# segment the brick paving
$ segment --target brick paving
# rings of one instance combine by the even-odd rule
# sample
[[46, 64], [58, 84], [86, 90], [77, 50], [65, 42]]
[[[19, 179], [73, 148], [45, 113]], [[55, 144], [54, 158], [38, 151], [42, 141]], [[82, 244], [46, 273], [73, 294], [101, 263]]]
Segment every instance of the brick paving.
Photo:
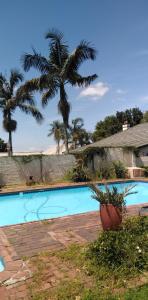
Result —
[[[31, 272], [27, 263], [23, 261], [23, 257], [32, 257], [42, 251], [50, 250], [54, 251], [66, 247], [72, 243], [84, 243], [92, 241], [97, 238], [99, 229], [101, 231], [101, 226], [99, 212], [91, 212], [83, 214], [64, 217], [50, 220], [27, 223], [19, 225], [8, 226], [0, 228], [0, 255], [4, 257], [6, 265], [5, 271], [0, 273], [0, 300], [19, 300], [23, 299], [25, 300], [29, 299], [27, 295], [26, 281], [28, 283], [31, 277]], [[128, 208], [127, 214], [132, 215], [137, 215], [141, 206], [148, 205], [146, 204], [142, 204], [140, 205], [133, 205]], [[58, 278], [59, 275], [58, 266], [56, 268], [52, 261], [53, 275]], [[47, 284], [49, 283], [47, 279]]]

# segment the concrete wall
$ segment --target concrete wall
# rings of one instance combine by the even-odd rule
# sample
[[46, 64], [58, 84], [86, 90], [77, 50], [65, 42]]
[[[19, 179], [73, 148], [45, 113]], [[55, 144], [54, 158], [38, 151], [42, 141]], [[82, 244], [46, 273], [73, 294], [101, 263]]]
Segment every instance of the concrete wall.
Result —
[[38, 155], [31, 156], [15, 156], [11, 158], [9, 157], [0, 157], [0, 184], [9, 185], [25, 184], [29, 180], [29, 176], [33, 176], [34, 182], [51, 182], [61, 180], [67, 171], [74, 166], [75, 161], [75, 157], [72, 155], [46, 155], [42, 156]]

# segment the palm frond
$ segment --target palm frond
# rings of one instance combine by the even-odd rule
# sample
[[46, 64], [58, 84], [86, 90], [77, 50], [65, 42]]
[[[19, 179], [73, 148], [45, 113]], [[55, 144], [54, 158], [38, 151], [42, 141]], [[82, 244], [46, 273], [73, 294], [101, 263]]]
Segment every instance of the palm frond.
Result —
[[136, 191], [130, 191], [136, 187], [136, 183], [135, 185], [129, 185], [126, 189], [125, 187], [124, 193], [124, 197], [126, 197], [130, 195], [135, 194], [138, 192]]
[[38, 78], [34, 78], [25, 82], [21, 87], [20, 91], [23, 90], [27, 92], [31, 92], [38, 91], [39, 89], [40, 77]]
[[84, 120], [81, 118], [76, 118], [72, 120], [72, 122], [74, 129], [79, 129], [83, 127], [84, 125]]
[[16, 97], [12, 98], [6, 101], [5, 104], [5, 109], [6, 111], [13, 110], [16, 108], [17, 103], [15, 98]]
[[25, 89], [24, 90], [24, 86], [21, 86], [17, 91], [15, 98], [16, 103], [29, 103], [31, 105], [35, 105], [34, 97], [33, 96], [30, 92]]
[[46, 58], [44, 57], [39, 53], [37, 53], [33, 48], [33, 54], [29, 54], [25, 53], [22, 57], [21, 59], [23, 68], [25, 71], [29, 71], [31, 67], [33, 67], [38, 70], [42, 73], [45, 73], [50, 72], [51, 67], [50, 64]]
[[50, 50], [49, 59], [52, 65], [58, 70], [59, 67], [61, 69], [58, 71], [61, 71], [63, 65], [67, 59], [68, 57], [68, 47], [66, 43], [64, 43], [63, 38], [63, 33], [55, 29], [50, 29], [45, 36], [46, 39], [50, 39]]
[[12, 93], [14, 88], [17, 84], [18, 84], [18, 83], [23, 81], [23, 74], [17, 70], [16, 69], [12, 69], [10, 75], [10, 88]]
[[0, 75], [0, 97], [3, 98], [10, 98], [11, 96], [10, 87], [9, 83], [6, 78], [1, 72]]
[[7, 81], [5, 76], [1, 73], [0, 74], [0, 85], [2, 85], [6, 83]]
[[48, 101], [53, 98], [54, 98], [58, 91], [58, 87], [56, 83], [55, 82], [51, 82], [53, 83], [49, 86], [47, 91], [42, 94], [42, 99], [41, 97], [42, 103], [43, 106], [47, 105]]
[[58, 83], [56, 79], [56, 74], [50, 74], [46, 75], [48, 74], [44, 74], [40, 77], [39, 82], [39, 90], [42, 91], [46, 89], [49, 89], [51, 86], [56, 89], [57, 86], [58, 88]]
[[76, 85], [80, 86], [85, 87], [89, 86], [98, 76], [95, 74], [88, 76], [84, 77], [77, 73], [78, 72], [73, 72], [72, 74], [72, 71], [69, 77], [69, 81], [72, 85]]
[[4, 98], [1, 98], [1, 95], [0, 98], [0, 108], [3, 109], [5, 108], [5, 104], [6, 102]]
[[49, 124], [50, 128], [48, 134], [48, 136], [52, 136], [53, 134], [58, 137], [62, 136], [63, 127], [63, 123], [59, 122], [61, 121], [55, 120], [57, 121], [53, 121], [53, 123]]
[[57, 42], [58, 40], [58, 42], [62, 40], [63, 38], [63, 33], [58, 30], [54, 28], [51, 29], [50, 28], [46, 34], [45, 35], [46, 40], [47, 39], [51, 39], [52, 41], [53, 42]]
[[36, 107], [31, 105], [23, 104], [19, 104], [18, 106], [23, 112], [27, 114], [31, 114], [36, 120], [39, 124], [40, 123], [43, 121], [43, 117], [42, 115]]
[[73, 53], [70, 55], [69, 56], [66, 61], [62, 71], [64, 77], [68, 78], [69, 77], [71, 72], [76, 71], [77, 71], [79, 67], [84, 61], [89, 59], [94, 60], [95, 60], [96, 56], [96, 52], [95, 48], [90, 45], [91, 44], [85, 41], [81, 41], [80, 43]]

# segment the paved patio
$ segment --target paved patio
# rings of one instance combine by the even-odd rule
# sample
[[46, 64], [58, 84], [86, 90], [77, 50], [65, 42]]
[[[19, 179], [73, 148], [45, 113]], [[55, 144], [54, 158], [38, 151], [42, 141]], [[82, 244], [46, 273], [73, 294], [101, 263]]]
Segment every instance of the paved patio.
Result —
[[[101, 227], [99, 212], [91, 212], [89, 213], [76, 215], [43, 221], [27, 223], [20, 225], [9, 226], [0, 228], [0, 255], [4, 257], [6, 265], [5, 271], [0, 274], [0, 300], [28, 299], [27, 297], [26, 282], [29, 282], [32, 275], [26, 261], [22, 261], [24, 257], [32, 257], [42, 251], [52, 251], [62, 249], [72, 243], [86, 243], [95, 240]], [[128, 207], [127, 215], [137, 215], [142, 204]]]

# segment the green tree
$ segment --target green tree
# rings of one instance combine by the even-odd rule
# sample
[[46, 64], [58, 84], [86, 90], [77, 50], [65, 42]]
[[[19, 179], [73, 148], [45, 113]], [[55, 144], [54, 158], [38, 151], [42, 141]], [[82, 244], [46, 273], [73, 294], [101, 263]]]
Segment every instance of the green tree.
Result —
[[138, 108], [131, 108], [133, 109], [128, 109], [124, 111], [118, 112], [117, 111], [116, 116], [122, 127], [122, 125], [123, 125], [125, 121], [127, 121], [131, 128], [132, 127], [136, 125], [140, 124], [141, 121], [143, 117], [143, 115], [142, 111]]
[[0, 152], [7, 152], [7, 143], [3, 142], [5, 141], [0, 138]]
[[140, 121], [143, 123], [148, 122], [148, 111], [145, 111], [143, 115], [143, 119]]
[[120, 123], [116, 117], [117, 116], [110, 115], [112, 116], [107, 116], [104, 120], [97, 123], [96, 126], [95, 130], [93, 134], [93, 141], [97, 141], [107, 137], [116, 133], [120, 131], [122, 127], [121, 123]]
[[92, 133], [91, 132], [87, 132], [86, 129], [82, 128], [80, 131], [79, 140], [79, 144], [82, 148], [82, 146], [90, 144], [92, 141]]
[[10, 76], [8, 80], [6, 78], [1, 72], [0, 77], [0, 110], [2, 111], [3, 117], [3, 125], [4, 129], [8, 132], [9, 136], [9, 146], [8, 153], [10, 157], [13, 153], [12, 140], [12, 132], [16, 130], [17, 126], [17, 121], [13, 119], [14, 111], [18, 108], [23, 112], [27, 114], [31, 114], [38, 122], [41, 122], [43, 118], [41, 114], [35, 106], [35, 103], [31, 94], [22, 86], [17, 87], [19, 83], [23, 81], [23, 75], [17, 70], [11, 70], [10, 72]]
[[116, 115], [112, 115], [105, 117], [106, 118], [102, 121], [99, 121], [96, 125], [95, 130], [92, 137], [93, 137], [93, 141], [97, 141], [103, 138], [105, 138], [114, 134], [122, 130], [122, 125], [127, 121], [131, 128], [132, 127], [139, 124], [142, 120], [143, 119], [143, 115], [142, 111], [138, 108], [131, 108], [133, 109], [128, 109], [124, 111], [118, 111], [117, 110]]
[[84, 126], [84, 122], [82, 118], [76, 118], [72, 120], [72, 125], [70, 127], [70, 131], [72, 139], [72, 141], [74, 145], [74, 149], [76, 149], [78, 140], [79, 140], [80, 132], [83, 126]]
[[90, 144], [91, 136], [91, 134], [86, 131], [83, 127], [84, 127], [84, 122], [82, 118], [77, 118], [72, 120], [72, 125], [70, 125], [70, 133], [71, 139], [75, 150], [79, 145], [82, 146], [88, 144]]
[[49, 30], [45, 37], [47, 39], [49, 39], [49, 53], [47, 58], [33, 50], [33, 54], [27, 54], [23, 55], [22, 59], [24, 71], [28, 71], [32, 67], [39, 71], [42, 75], [38, 78], [35, 78], [29, 81], [26, 85], [26, 89], [33, 91], [38, 90], [43, 93], [42, 96], [42, 104], [45, 105], [47, 104], [49, 100], [59, 93], [58, 110], [62, 116], [64, 125], [65, 133], [65, 142], [66, 152], [68, 152], [68, 132], [69, 124], [70, 104], [68, 100], [68, 96], [66, 92], [66, 85], [68, 84], [74, 86], [89, 86], [97, 77], [96, 73], [90, 76], [81, 76], [78, 72], [80, 66], [84, 61], [89, 59], [94, 60], [96, 57], [96, 51], [88, 42], [84, 41], [80, 42], [80, 43], [72, 53], [69, 52], [68, 44], [64, 42], [63, 35], [62, 33], [56, 30]]
[[62, 123], [57, 120], [58, 121], [52, 121], [54, 122], [50, 124], [50, 127], [48, 135], [49, 137], [53, 135], [54, 138], [57, 144], [57, 152], [59, 156], [60, 152], [60, 141], [63, 140], [63, 123]]

